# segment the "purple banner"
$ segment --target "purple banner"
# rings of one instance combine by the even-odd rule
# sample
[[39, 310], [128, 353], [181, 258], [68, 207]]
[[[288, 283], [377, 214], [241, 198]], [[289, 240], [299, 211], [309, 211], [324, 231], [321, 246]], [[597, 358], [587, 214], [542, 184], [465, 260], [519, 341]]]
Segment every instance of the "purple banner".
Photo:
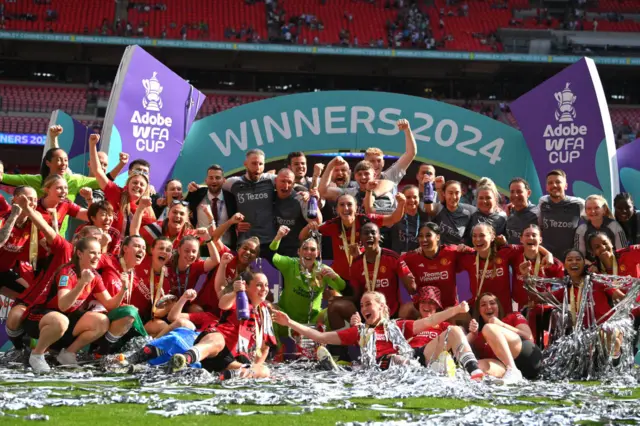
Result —
[[620, 180], [620, 190], [625, 191], [630, 193], [636, 203], [640, 202], [640, 139], [636, 139], [635, 141], [624, 145], [617, 150], [617, 158]]
[[617, 193], [618, 180], [611, 177], [617, 175], [617, 165], [615, 161], [615, 141], [605, 95], [593, 59], [583, 58], [517, 99], [510, 106], [527, 143], [536, 168], [542, 188], [546, 188], [546, 174], [553, 169], [561, 169], [566, 172], [568, 179], [568, 194], [583, 197], [596, 193], [601, 193], [611, 202], [612, 196]]
[[[147, 160], [152, 166], [150, 183], [160, 190], [165, 181], [170, 177], [186, 136], [205, 98], [203, 94], [152, 56], [138, 46], [128, 46], [123, 56], [110, 98], [104, 123], [103, 140], [103, 150], [107, 151], [110, 162], [117, 163], [119, 152], [130, 153], [130, 161], [140, 158]], [[126, 169], [116, 182], [122, 185], [126, 179]]]

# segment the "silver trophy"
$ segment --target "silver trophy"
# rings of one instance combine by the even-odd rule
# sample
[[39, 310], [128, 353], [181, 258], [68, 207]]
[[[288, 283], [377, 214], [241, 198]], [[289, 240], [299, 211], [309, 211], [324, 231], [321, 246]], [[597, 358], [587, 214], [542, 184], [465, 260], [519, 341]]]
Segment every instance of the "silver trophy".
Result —
[[576, 112], [574, 106], [573, 106], [577, 98], [573, 93], [570, 88], [570, 84], [571, 83], [567, 82], [565, 88], [560, 92], [553, 93], [558, 104], [558, 110], [555, 111], [555, 117], [558, 122], [572, 122], [575, 117], [576, 119]]
[[143, 79], [142, 82], [146, 92], [146, 94], [142, 101], [144, 108], [149, 111], [154, 111], [159, 112], [163, 105], [160, 96], [163, 89], [159, 81], [156, 76], [158, 72], [153, 72], [153, 76], [149, 79]]

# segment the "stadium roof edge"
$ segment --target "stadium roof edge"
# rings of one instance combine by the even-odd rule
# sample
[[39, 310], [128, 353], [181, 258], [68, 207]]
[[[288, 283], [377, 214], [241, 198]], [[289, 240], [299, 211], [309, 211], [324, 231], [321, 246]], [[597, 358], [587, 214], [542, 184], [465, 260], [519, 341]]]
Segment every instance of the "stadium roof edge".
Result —
[[[378, 57], [420, 59], [482, 61], [493, 62], [548, 63], [565, 64], [570, 64], [580, 60], [583, 56], [569, 55], [539, 55], [500, 53], [411, 50], [379, 49], [373, 48], [345, 48], [325, 46], [312, 46], [218, 42], [123, 37], [59, 34], [9, 31], [1, 31], [0, 40], [56, 42], [61, 43], [77, 43], [127, 46], [135, 44], [142, 46], [229, 51], [239, 51], [323, 55]], [[625, 66], [640, 66], [640, 58], [590, 56], [597, 64]]]

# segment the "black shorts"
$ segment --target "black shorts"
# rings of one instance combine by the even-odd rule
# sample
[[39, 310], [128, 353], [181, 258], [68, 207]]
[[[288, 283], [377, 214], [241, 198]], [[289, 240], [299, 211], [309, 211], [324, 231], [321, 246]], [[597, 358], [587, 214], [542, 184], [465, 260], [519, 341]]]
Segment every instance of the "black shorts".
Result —
[[[44, 308], [35, 308], [28, 313], [23, 324], [23, 328], [26, 334], [31, 338], [38, 339], [40, 334], [39, 325], [40, 320], [47, 314], [51, 312], [60, 312], [56, 310]], [[73, 331], [81, 318], [86, 312], [82, 310], [78, 310], [68, 313], [61, 313], [69, 319], [69, 325], [63, 336], [50, 347], [57, 350], [65, 348], [72, 344], [76, 338], [73, 335]]]
[[514, 359], [516, 367], [520, 370], [523, 376], [527, 379], [532, 380], [537, 378], [542, 365], [542, 352], [539, 347], [529, 340], [522, 340], [522, 348], [518, 357]]
[[[244, 355], [239, 355], [234, 357], [230, 350], [225, 346], [221, 352], [220, 352], [214, 357], [201, 360], [202, 368], [210, 372], [223, 372], [231, 364], [236, 361], [244, 365], [250, 365], [251, 361]], [[214, 333], [220, 333], [213, 327], [211, 327], [201, 333], [195, 340], [194, 345], [198, 344], [205, 336]]]
[[424, 353], [426, 346], [425, 344], [424, 346], [416, 348], [413, 348], [414, 354], [414, 358], [416, 358], [422, 366], [426, 367], [427, 366], [426, 361], [424, 354]]
[[12, 291], [18, 293], [22, 293], [27, 289], [17, 281], [21, 278], [19, 274], [11, 270], [6, 271], [0, 272], [0, 288], [6, 288]]
[[[379, 367], [383, 370], [387, 370], [390, 366], [390, 364], [392, 359], [394, 355], [402, 356], [398, 354], [389, 354], [381, 356], [377, 359], [377, 363]], [[417, 358], [421, 365], [425, 366], [424, 350], [425, 346], [418, 348], [413, 348], [413, 358]]]

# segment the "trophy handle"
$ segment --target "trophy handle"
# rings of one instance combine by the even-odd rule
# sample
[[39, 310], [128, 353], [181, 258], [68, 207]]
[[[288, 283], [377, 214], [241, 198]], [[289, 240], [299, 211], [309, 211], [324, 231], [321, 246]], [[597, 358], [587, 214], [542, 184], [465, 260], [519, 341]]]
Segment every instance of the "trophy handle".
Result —
[[147, 79], [143, 79], [142, 82], [143, 86], [147, 92], [149, 89], [149, 80]]

